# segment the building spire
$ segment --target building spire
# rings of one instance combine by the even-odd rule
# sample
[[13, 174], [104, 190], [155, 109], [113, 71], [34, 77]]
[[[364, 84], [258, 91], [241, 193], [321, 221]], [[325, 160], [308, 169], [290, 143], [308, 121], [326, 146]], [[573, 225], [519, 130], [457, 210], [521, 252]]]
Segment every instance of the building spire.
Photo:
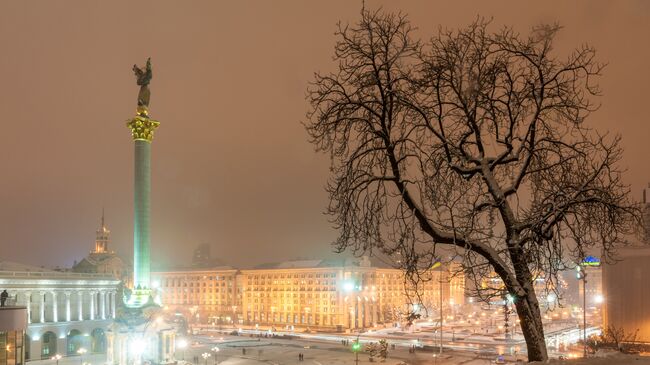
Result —
[[108, 244], [110, 235], [110, 231], [106, 228], [105, 221], [105, 212], [104, 207], [102, 207], [101, 224], [100, 228], [96, 232], [95, 251], [94, 249], [93, 253], [108, 253]]

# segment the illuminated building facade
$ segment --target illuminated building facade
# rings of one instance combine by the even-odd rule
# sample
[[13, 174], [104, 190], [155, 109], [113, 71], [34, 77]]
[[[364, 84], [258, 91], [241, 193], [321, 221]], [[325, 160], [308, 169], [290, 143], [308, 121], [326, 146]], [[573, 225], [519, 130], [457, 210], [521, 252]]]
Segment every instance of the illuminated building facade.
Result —
[[[633, 334], [638, 330], [635, 341], [642, 342], [650, 342], [650, 279], [650, 239], [646, 236], [644, 240], [633, 245], [621, 248], [617, 252], [617, 262], [603, 264], [602, 278], [603, 298], [602, 310], [604, 327], [612, 326], [618, 329], [623, 329], [626, 334]], [[650, 194], [650, 186], [643, 191], [643, 197], [644, 229], [646, 233], [650, 232], [650, 202], [647, 198]]]
[[[193, 320], [205, 323], [231, 323], [249, 325], [267, 325], [279, 327], [294, 326], [345, 329], [369, 328], [381, 324], [392, 324], [401, 321], [405, 314], [416, 309], [408, 303], [416, 301], [416, 296], [408, 297], [403, 273], [396, 269], [373, 267], [367, 257], [356, 260], [313, 260], [291, 261], [238, 271], [234, 269], [219, 269], [195, 271], [174, 271], [153, 273], [154, 283], [159, 284], [162, 303], [167, 308], [188, 314]], [[418, 310], [438, 308], [442, 281], [443, 307], [464, 305], [464, 279], [462, 275], [451, 276], [448, 270], [434, 270], [431, 280], [420, 287], [421, 301]]]
[[105, 332], [115, 317], [119, 281], [107, 274], [89, 274], [51, 271], [42, 268], [7, 262], [0, 262], [0, 287], [8, 291], [10, 304], [24, 307], [28, 324], [27, 333], [24, 344], [25, 360], [48, 359], [58, 353], [62, 355], [74, 355], [80, 347], [86, 348], [89, 353], [102, 353], [106, 351], [106, 341]]
[[650, 245], [640, 245], [618, 249], [617, 258], [622, 260], [613, 264], [603, 264], [602, 284], [603, 288], [603, 319], [604, 327], [611, 326], [624, 329], [626, 334], [631, 334], [638, 330], [636, 341], [643, 342], [650, 342], [650, 293], [650, 264]]
[[240, 322], [239, 309], [241, 305], [241, 299], [237, 284], [237, 270], [229, 267], [183, 271], [152, 272], [153, 287], [156, 288], [161, 302], [167, 310], [182, 313], [196, 322], [205, 322], [219, 324], [231, 324]]
[[[505, 291], [505, 286], [501, 278], [497, 276], [493, 270], [490, 275], [483, 277], [478, 284], [479, 288], [471, 287], [468, 294], [473, 298], [472, 301], [476, 303], [483, 303], [487, 300], [491, 305], [502, 305], [504, 300], [502, 296]], [[559, 275], [556, 282], [549, 283], [543, 275], [536, 275], [533, 285], [540, 307], [551, 310], [557, 308], [559, 304], [555, 291], [561, 293], [565, 293], [568, 288], [568, 284], [563, 277]]]
[[17, 306], [6, 306], [0, 307], [0, 365], [22, 365], [26, 362], [24, 344], [25, 338], [25, 334], [27, 327], [27, 311], [26, 307]]

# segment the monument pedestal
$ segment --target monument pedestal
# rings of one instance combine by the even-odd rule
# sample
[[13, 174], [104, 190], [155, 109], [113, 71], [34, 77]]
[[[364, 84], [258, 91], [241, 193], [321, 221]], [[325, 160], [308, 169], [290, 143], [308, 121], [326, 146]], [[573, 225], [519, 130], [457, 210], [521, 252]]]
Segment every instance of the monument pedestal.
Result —
[[174, 363], [175, 343], [176, 330], [173, 326], [166, 322], [159, 307], [150, 306], [143, 308], [125, 308], [115, 322], [107, 332], [107, 363], [117, 365], [162, 364]]

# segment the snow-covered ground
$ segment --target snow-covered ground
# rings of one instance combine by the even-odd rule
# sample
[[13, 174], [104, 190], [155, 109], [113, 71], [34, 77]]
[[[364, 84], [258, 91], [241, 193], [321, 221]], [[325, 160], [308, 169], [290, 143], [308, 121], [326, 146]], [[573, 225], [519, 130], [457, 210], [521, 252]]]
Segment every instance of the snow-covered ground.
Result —
[[[564, 365], [650, 365], [650, 356], [628, 355], [615, 352], [605, 352], [599, 351], [594, 357], [582, 358], [560, 361], [562, 360], [551, 360], [545, 364]], [[540, 364], [542, 363], [535, 362], [531, 364]]]

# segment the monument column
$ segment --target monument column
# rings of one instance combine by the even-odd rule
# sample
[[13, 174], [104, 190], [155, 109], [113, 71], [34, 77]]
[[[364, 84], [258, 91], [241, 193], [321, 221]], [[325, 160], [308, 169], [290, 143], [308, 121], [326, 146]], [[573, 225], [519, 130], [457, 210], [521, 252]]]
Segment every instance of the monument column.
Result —
[[138, 97], [138, 105], [136, 116], [127, 122], [127, 126], [131, 131], [134, 142], [134, 262], [133, 269], [134, 273], [133, 292], [127, 304], [132, 307], [140, 307], [148, 302], [150, 295], [150, 183], [151, 178], [150, 167], [151, 144], [154, 130], [159, 126], [159, 122], [149, 118], [148, 111], [150, 92], [148, 86], [152, 76], [150, 60], [147, 60], [146, 66], [143, 70], [134, 65], [134, 70], [140, 90]]

